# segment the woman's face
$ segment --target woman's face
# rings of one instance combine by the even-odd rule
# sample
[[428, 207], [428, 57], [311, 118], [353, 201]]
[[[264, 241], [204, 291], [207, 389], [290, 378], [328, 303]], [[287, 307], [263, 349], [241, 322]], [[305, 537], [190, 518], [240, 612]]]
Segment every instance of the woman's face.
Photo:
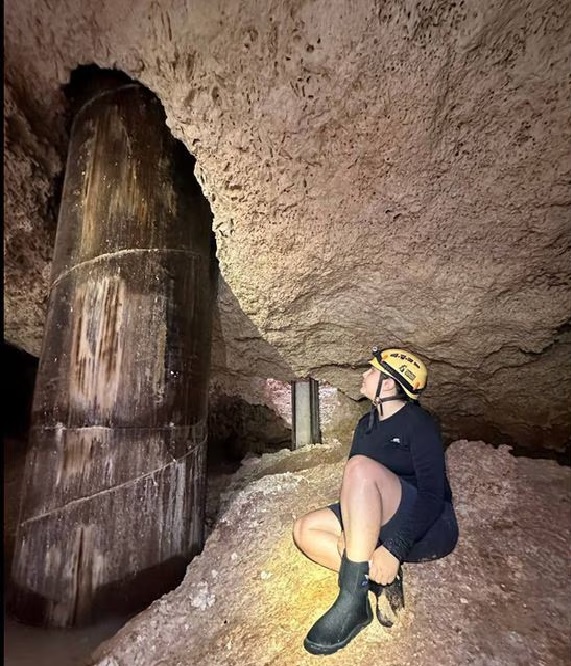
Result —
[[363, 378], [360, 392], [372, 402], [375, 398], [376, 392], [379, 380], [381, 374], [379, 370], [371, 366], [362, 374]]

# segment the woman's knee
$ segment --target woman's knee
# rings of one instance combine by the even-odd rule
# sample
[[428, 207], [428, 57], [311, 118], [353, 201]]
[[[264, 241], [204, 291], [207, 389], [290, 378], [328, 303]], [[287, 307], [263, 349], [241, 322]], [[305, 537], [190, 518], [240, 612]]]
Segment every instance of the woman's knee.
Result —
[[307, 524], [306, 516], [301, 516], [295, 520], [292, 530], [292, 534], [294, 543], [301, 549], [304, 537], [306, 530], [306, 522]]
[[363, 455], [355, 455], [347, 461], [344, 469], [343, 480], [344, 483], [361, 483], [364, 481], [369, 481], [378, 482], [388, 471], [386, 467], [379, 463]]
[[297, 547], [304, 551], [317, 539], [322, 538], [323, 533], [333, 535], [337, 537], [341, 532], [341, 528], [338, 520], [334, 512], [329, 508], [324, 508], [306, 514], [295, 520], [292, 530], [293, 540]]
[[314, 523], [313, 516], [313, 512], [302, 516], [296, 519], [293, 525], [292, 533], [294, 542], [298, 548], [305, 550], [305, 547]]

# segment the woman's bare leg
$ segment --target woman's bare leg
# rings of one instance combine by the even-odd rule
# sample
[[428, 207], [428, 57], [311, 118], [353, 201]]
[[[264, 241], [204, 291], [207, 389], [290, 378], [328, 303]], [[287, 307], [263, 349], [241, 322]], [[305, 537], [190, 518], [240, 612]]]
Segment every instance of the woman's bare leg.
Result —
[[305, 555], [317, 563], [335, 571], [339, 570], [342, 554], [345, 548], [348, 559], [355, 561], [369, 560], [376, 547], [381, 526], [387, 523], [397, 510], [401, 500], [401, 486], [398, 477], [382, 465], [364, 456], [359, 455], [350, 459], [345, 466], [341, 490], [341, 504], [343, 521], [345, 532], [342, 532], [338, 519], [331, 509], [326, 507], [307, 514], [296, 520], [293, 529], [294, 542]]
[[307, 514], [297, 519], [293, 527], [293, 536], [295, 544], [309, 558], [319, 564], [335, 571], [339, 570], [341, 559], [339, 547], [344, 543], [340, 524], [332, 510], [326, 507]]
[[342, 484], [340, 501], [344, 530], [346, 555], [348, 559], [357, 562], [369, 560], [377, 546], [378, 538], [381, 526], [387, 523], [397, 510], [401, 500], [401, 485], [398, 477], [382, 465], [362, 455], [358, 455], [351, 458], [345, 466]]

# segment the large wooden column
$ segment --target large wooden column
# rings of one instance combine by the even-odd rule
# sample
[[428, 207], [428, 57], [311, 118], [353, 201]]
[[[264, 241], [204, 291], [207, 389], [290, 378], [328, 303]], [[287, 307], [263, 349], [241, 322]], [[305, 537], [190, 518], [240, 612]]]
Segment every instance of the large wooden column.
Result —
[[65, 628], [85, 623], [106, 612], [137, 610], [179, 582], [189, 560], [203, 546], [207, 397], [211, 329], [210, 210], [193, 175], [192, 157], [168, 132], [161, 103], [145, 89], [133, 83], [102, 92], [83, 105], [74, 119], [58, 226], [43, 350], [35, 389], [31, 436], [11, 581], [11, 611], [25, 622]]

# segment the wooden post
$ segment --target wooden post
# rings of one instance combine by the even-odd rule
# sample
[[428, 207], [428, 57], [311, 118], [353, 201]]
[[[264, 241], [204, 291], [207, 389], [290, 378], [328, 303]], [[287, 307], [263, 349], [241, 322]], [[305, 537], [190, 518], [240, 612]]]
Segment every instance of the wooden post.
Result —
[[190, 558], [203, 547], [207, 397], [211, 333], [210, 210], [193, 175], [193, 159], [169, 133], [160, 100], [134, 83], [101, 92], [81, 107], [72, 126], [61, 210], [59, 217], [42, 354], [35, 390], [30, 441], [11, 581], [10, 610], [22, 621], [56, 627], [82, 625], [108, 612], [126, 612], [140, 609], [180, 582]]
[[307, 445], [321, 442], [321, 436], [319, 418], [319, 386], [318, 381], [312, 378], [305, 378], [292, 381], [292, 451]]

